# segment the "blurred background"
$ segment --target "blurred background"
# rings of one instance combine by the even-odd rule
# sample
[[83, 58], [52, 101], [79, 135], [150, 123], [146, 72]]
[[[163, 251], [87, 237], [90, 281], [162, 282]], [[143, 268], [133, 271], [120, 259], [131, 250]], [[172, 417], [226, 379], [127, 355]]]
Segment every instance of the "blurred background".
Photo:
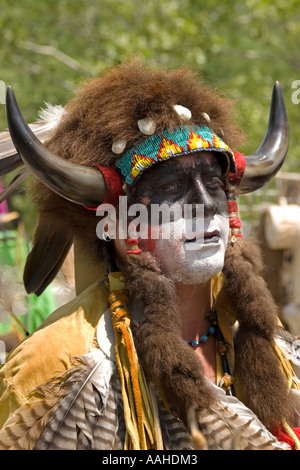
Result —
[[[291, 130], [289, 154], [283, 169], [284, 173], [263, 190], [239, 201], [245, 233], [261, 239], [267, 262], [266, 279], [270, 285], [290, 328], [299, 334], [300, 285], [297, 277], [300, 264], [299, 180], [300, 168], [300, 2], [296, 0], [232, 0], [228, 2], [213, 0], [46, 0], [39, 2], [32, 0], [0, 0], [0, 83], [13, 87], [26, 122], [34, 122], [45, 103], [64, 105], [84, 80], [96, 76], [108, 67], [119, 63], [126, 58], [137, 55], [151, 64], [168, 68], [189, 65], [208, 81], [236, 101], [236, 119], [245, 131], [248, 141], [240, 151], [251, 154], [261, 142], [267, 127], [273, 85], [276, 80], [280, 82], [286, 104]], [[36, 214], [23, 191], [25, 184], [8, 201], [9, 211], [17, 211], [21, 216], [26, 236], [30, 240], [35, 226]], [[288, 217], [281, 212], [284, 205], [293, 205], [289, 221], [271, 227], [271, 240], [266, 238], [273, 220], [269, 210], [270, 205], [278, 207], [278, 211], [274, 216], [277, 222]], [[6, 130], [5, 106], [0, 103], [0, 132]], [[4, 186], [12, 179], [10, 175], [3, 178]], [[293, 242], [287, 241], [293, 232]]]

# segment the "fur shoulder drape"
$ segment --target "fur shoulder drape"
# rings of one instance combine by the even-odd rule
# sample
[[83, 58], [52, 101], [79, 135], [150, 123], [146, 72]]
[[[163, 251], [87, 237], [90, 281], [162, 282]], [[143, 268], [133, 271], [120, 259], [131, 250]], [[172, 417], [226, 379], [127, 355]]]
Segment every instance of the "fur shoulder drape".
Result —
[[275, 424], [284, 419], [290, 418], [292, 411], [288, 391], [287, 383], [274, 350], [274, 339], [278, 326], [278, 309], [269, 290], [262, 276], [263, 262], [261, 253], [257, 243], [253, 240], [242, 239], [237, 241], [234, 245], [227, 248], [223, 272], [225, 276], [225, 290], [237, 315], [239, 326], [235, 339], [236, 372], [242, 385], [244, 403], [250, 407], [267, 427], [271, 430]]
[[[276, 423], [291, 417], [292, 411], [287, 383], [274, 349], [274, 339], [278, 326], [277, 307], [261, 274], [263, 265], [261, 253], [255, 241], [242, 239], [233, 246], [229, 245], [226, 252], [224, 268], [225, 282], [224, 288], [236, 313], [239, 325], [235, 340], [235, 354], [236, 368], [235, 373], [239, 377], [243, 393], [243, 401], [258, 417], [268, 429], [272, 430]], [[159, 385], [162, 391], [167, 397], [174, 412], [185, 422], [189, 405], [194, 404], [201, 410], [209, 406], [213, 398], [204, 381], [202, 366], [194, 354], [181, 339], [180, 326], [180, 317], [176, 304], [176, 293], [173, 285], [161, 272], [154, 258], [148, 253], [143, 253], [131, 259], [131, 264], [125, 268], [127, 285], [131, 297], [144, 306], [144, 321], [137, 330], [135, 336], [136, 347], [143, 367], [149, 378]]]

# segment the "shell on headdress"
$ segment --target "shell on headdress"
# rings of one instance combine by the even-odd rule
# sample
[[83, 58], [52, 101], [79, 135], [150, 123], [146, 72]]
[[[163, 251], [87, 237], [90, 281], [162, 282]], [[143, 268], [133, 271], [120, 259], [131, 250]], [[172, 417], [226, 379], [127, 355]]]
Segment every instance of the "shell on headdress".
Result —
[[201, 113], [205, 120], [209, 123], [210, 121], [210, 117], [207, 113], [203, 112]]
[[143, 134], [148, 135], [152, 135], [155, 133], [156, 129], [156, 122], [153, 118], [149, 117], [146, 117], [146, 118], [139, 120], [138, 121], [138, 125], [139, 129]]
[[177, 114], [181, 117], [181, 119], [185, 121], [189, 121], [191, 119], [192, 115], [191, 111], [187, 108], [181, 105], [174, 105], [173, 108]]
[[114, 141], [112, 145], [112, 152], [116, 154], [121, 154], [125, 149], [127, 141], [123, 139], [120, 139], [115, 141]]

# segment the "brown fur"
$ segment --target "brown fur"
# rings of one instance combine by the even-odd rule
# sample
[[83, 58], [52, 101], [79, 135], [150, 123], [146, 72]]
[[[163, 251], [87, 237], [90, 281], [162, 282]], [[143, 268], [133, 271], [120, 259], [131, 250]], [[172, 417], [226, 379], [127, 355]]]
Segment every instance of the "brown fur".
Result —
[[231, 301], [232, 306], [236, 313], [239, 324], [239, 328], [235, 338], [236, 364], [236, 370], [243, 388], [244, 401], [258, 416], [261, 420], [270, 430], [280, 421], [291, 417], [290, 399], [288, 399], [288, 389], [286, 381], [273, 348], [273, 339], [278, 325], [277, 321], [278, 315], [277, 307], [261, 275], [263, 265], [261, 253], [256, 243], [252, 240], [240, 240], [232, 246], [228, 246], [226, 253], [225, 263], [223, 271], [226, 279], [225, 289]]
[[234, 148], [241, 144], [243, 133], [232, 122], [232, 101], [221, 96], [218, 92], [202, 82], [188, 68], [182, 68], [171, 72], [153, 70], [145, 67], [138, 59], [109, 70], [98, 78], [90, 80], [78, 92], [76, 97], [66, 106], [67, 114], [56, 133], [49, 143], [52, 150], [62, 157], [69, 158], [74, 162], [90, 165], [101, 162], [102, 165], [113, 165], [117, 157], [111, 151], [112, 142], [117, 139], [127, 139], [127, 150], [146, 138], [138, 131], [137, 121], [148, 116], [154, 118], [157, 123], [157, 132], [182, 125], [182, 121], [172, 108], [173, 105], [180, 104], [189, 108], [193, 114], [190, 123], [207, 124], [201, 113], [206, 112], [211, 118], [210, 127], [217, 133], [223, 132], [225, 143]]
[[141, 363], [146, 374], [163, 392], [172, 411], [186, 423], [188, 409], [193, 403], [201, 410], [208, 406], [212, 399], [204, 379], [202, 365], [190, 347], [183, 342], [181, 334], [181, 322], [176, 303], [176, 293], [172, 282], [162, 274], [154, 257], [148, 253], [143, 253], [137, 256], [133, 255], [129, 256], [129, 264], [123, 267], [126, 277], [126, 284], [132, 299], [143, 307], [143, 314], [144, 320], [135, 333], [135, 344]]

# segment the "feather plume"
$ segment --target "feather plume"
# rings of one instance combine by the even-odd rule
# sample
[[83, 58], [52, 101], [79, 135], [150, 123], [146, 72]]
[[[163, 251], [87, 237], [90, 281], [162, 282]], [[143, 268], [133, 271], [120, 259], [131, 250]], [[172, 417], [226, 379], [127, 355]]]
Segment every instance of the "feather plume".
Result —
[[209, 450], [233, 450], [233, 447], [239, 446], [238, 450], [290, 450], [290, 446], [277, 440], [258, 419], [255, 414], [236, 398], [225, 394], [225, 392], [207, 379], [207, 381], [212, 389], [216, 399], [214, 404], [207, 409], [197, 414], [198, 418], [200, 429], [207, 440]]
[[192, 450], [193, 446], [188, 432], [182, 421], [177, 418], [173, 415], [167, 411], [159, 394], [156, 393], [157, 404], [158, 408], [162, 437], [164, 444], [164, 450]]
[[[36, 122], [29, 125], [30, 128], [42, 143], [49, 139], [51, 137], [52, 133], [59, 124], [62, 118], [65, 113], [65, 109], [60, 105], [54, 106], [48, 103], [45, 103], [45, 108], [41, 109], [39, 115], [39, 120]], [[0, 176], [2, 176], [12, 172], [17, 168], [24, 165], [24, 164], [13, 143], [9, 131], [0, 132]], [[31, 171], [26, 168], [22, 168], [18, 174], [10, 183], [1, 194], [1, 201], [7, 198], [27, 177], [31, 175]]]
[[31, 450], [33, 449], [50, 417], [51, 413], [59, 401], [62, 397], [62, 392], [56, 383], [49, 387], [47, 383], [44, 388], [40, 390], [39, 399], [38, 401], [26, 404], [16, 411], [6, 422], [0, 433], [0, 450]]
[[[45, 102], [45, 107], [40, 110], [39, 115], [39, 119], [35, 122], [28, 125], [42, 143], [49, 139], [52, 132], [59, 124], [65, 113], [65, 109], [59, 105], [55, 106]], [[16, 153], [16, 149], [12, 141], [9, 131], [0, 132], [0, 174], [2, 175], [14, 170], [17, 167], [23, 165], [23, 162], [20, 156]], [[6, 166], [4, 163], [4, 171], [2, 171], [2, 161], [7, 161]]]
[[275, 341], [284, 354], [288, 360], [292, 362], [295, 366], [300, 367], [300, 338], [294, 336], [290, 333], [284, 329], [280, 329], [278, 333], [275, 336]]
[[[115, 438], [117, 427], [114, 397], [110, 381], [114, 367], [112, 362], [104, 355], [100, 349], [95, 350], [79, 359], [81, 364], [70, 376], [64, 386], [68, 386], [68, 391], [55, 409], [35, 447], [38, 450], [76, 450], [80, 441], [80, 447], [102, 449], [107, 449], [106, 444], [111, 449]], [[101, 442], [97, 439], [98, 435], [95, 431], [98, 427], [103, 433]], [[108, 426], [105, 431], [102, 421]]]
[[5, 188], [1, 193], [0, 196], [0, 203], [1, 203], [5, 200], [20, 186], [23, 181], [31, 175], [31, 171], [26, 167], [19, 170], [19, 171], [12, 180]]
[[0, 268], [0, 321], [4, 323], [6, 322], [11, 314], [18, 316], [19, 315], [24, 315], [28, 312], [27, 298], [19, 270], [17, 268], [5, 265]]
[[114, 368], [114, 364], [104, 354], [100, 349], [94, 349], [93, 351], [77, 359], [78, 365], [66, 373], [34, 391], [39, 393], [41, 399], [22, 407], [13, 414], [5, 424], [0, 433], [0, 450], [16, 449], [57, 450], [66, 450], [87, 449], [106, 450], [114, 448], [119, 442], [116, 395], [111, 380]]
[[40, 110], [39, 115], [40, 123], [45, 125], [50, 130], [54, 128], [60, 123], [62, 118], [66, 112], [63, 106], [59, 105], [52, 105], [51, 103], [45, 102], [45, 107]]

